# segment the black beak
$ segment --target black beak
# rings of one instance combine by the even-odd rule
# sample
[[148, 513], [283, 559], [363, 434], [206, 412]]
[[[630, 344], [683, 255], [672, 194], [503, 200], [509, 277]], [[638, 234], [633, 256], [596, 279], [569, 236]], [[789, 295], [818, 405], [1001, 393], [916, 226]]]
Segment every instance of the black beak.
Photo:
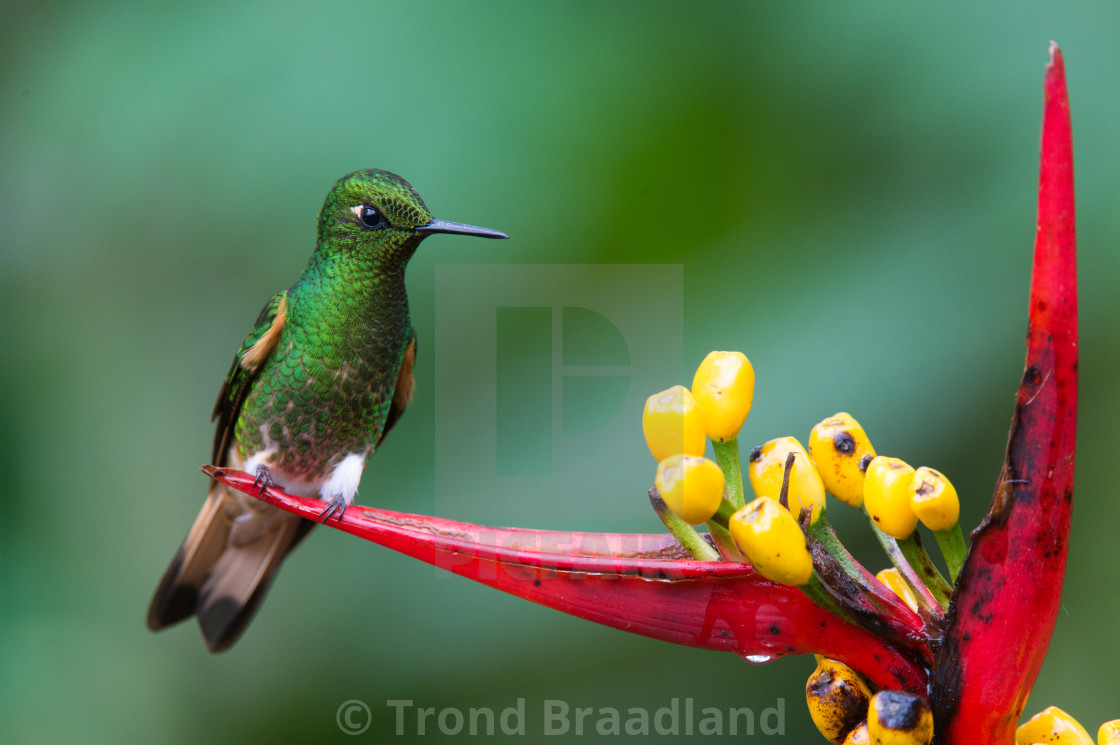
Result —
[[436, 233], [443, 233], [467, 235], [498, 239], [505, 239], [509, 236], [502, 232], [482, 227], [436, 219], [432, 219], [428, 224], [415, 228], [416, 232], [425, 235]]

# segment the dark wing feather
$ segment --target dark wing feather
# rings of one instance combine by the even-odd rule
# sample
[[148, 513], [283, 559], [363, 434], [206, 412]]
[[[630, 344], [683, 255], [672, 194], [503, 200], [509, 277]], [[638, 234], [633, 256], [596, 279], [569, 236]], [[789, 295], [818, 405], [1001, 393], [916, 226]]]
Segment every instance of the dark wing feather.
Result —
[[[232, 644], [248, 624], [284, 556], [306, 535], [314, 523], [293, 517], [238, 493], [217, 482], [212, 482], [209, 497], [154, 594], [147, 620], [149, 628], [156, 631], [196, 614], [210, 650], [219, 652]], [[262, 311], [253, 328], [238, 351], [215, 406], [213, 417], [217, 422], [212, 463], [225, 465], [229, 443], [243, 402], [263, 364], [275, 350], [284, 324], [287, 291], [274, 296]], [[234, 536], [237, 531], [258, 531], [260, 535]]]
[[276, 295], [264, 306], [254, 326], [237, 352], [220, 392], [212, 414], [212, 421], [217, 420], [211, 463], [220, 466], [225, 465], [226, 454], [243, 402], [249, 391], [252, 383], [264, 362], [275, 348], [284, 323], [287, 289]]

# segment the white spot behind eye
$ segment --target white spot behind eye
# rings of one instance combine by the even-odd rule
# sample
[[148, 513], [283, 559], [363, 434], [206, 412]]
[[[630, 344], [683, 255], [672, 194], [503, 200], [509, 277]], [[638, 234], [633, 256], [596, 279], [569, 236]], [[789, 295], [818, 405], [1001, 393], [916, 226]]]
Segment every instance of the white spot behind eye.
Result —
[[364, 206], [365, 205], [356, 205], [349, 208], [350, 211], [354, 214], [361, 220], [361, 212]]

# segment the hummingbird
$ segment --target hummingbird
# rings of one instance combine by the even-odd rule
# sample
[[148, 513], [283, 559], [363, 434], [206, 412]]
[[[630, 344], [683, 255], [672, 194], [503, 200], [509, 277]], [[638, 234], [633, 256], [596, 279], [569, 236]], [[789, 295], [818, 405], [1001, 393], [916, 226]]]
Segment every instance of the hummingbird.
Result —
[[[329, 192], [319, 215], [316, 247], [300, 279], [268, 301], [235, 356], [212, 413], [216, 425], [211, 462], [255, 474], [258, 484], [275, 485], [290, 493], [324, 500], [319, 520], [340, 519], [355, 496], [365, 464], [407, 407], [413, 395], [417, 337], [411, 323], [405, 285], [405, 267], [426, 236], [443, 233], [505, 239], [503, 232], [433, 218], [416, 190], [404, 178], [382, 170], [366, 169], [342, 177]], [[157, 587], [148, 612], [147, 625], [154, 632], [196, 615], [205, 642], [212, 653], [226, 650], [239, 638], [257, 611], [283, 559], [305, 538], [315, 523], [266, 504], [212, 480], [205, 503]]]

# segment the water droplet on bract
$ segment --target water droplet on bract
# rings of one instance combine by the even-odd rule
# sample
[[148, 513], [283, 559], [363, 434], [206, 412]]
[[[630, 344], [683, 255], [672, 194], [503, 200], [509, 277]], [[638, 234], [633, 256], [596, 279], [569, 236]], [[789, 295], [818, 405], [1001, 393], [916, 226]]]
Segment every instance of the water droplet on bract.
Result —
[[739, 655], [747, 662], [754, 664], [765, 664], [772, 661], [775, 657], [770, 655], [758, 654], [753, 654], [751, 655]]

